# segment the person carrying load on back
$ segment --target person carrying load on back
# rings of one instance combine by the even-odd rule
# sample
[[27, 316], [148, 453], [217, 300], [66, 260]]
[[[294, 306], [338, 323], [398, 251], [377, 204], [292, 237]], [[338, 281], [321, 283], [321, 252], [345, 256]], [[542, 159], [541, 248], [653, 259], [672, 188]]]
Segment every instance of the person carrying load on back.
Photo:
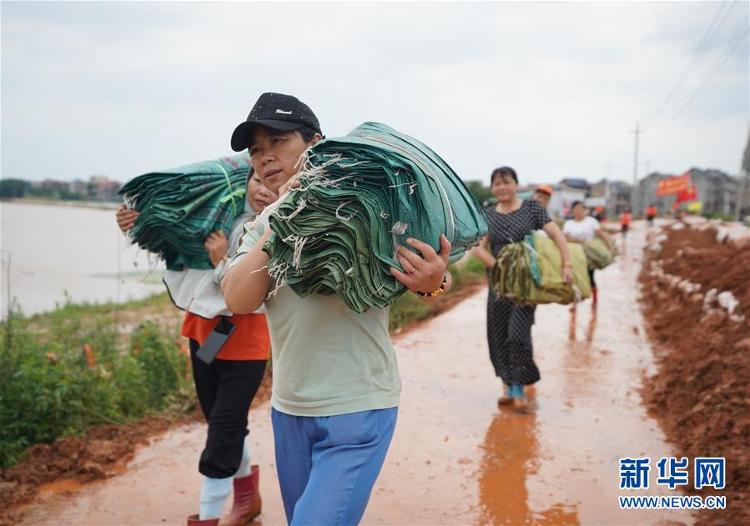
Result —
[[[487, 333], [490, 357], [497, 377], [502, 380], [504, 391], [498, 401], [499, 405], [513, 404], [514, 408], [522, 412], [528, 410], [528, 402], [524, 390], [525, 386], [533, 384], [540, 380], [540, 372], [534, 361], [531, 328], [534, 321], [535, 305], [520, 305], [502, 297], [498, 298], [490, 285], [487, 308]], [[516, 171], [509, 167], [502, 167], [494, 170], [491, 175], [491, 191], [498, 200], [497, 205], [485, 209], [489, 226], [489, 234], [473, 252], [489, 270], [495, 265], [498, 253], [507, 244], [523, 241], [526, 235], [541, 228], [554, 241], [560, 253], [562, 261], [562, 276], [565, 283], [572, 283], [573, 278], [571, 254], [563, 235], [557, 226], [549, 217], [545, 208], [536, 201], [519, 199], [517, 195], [518, 179]]]
[[[245, 211], [235, 219], [229, 240], [222, 231], [212, 232], [205, 241], [204, 247], [214, 268], [209, 270], [188, 269], [181, 271], [168, 271], [165, 279], [171, 298], [186, 310], [180, 334], [188, 338], [195, 387], [200, 406], [208, 424], [207, 439], [199, 461], [199, 471], [204, 477], [200, 494], [199, 513], [188, 517], [187, 525], [213, 526], [217, 524], [227, 499], [234, 489], [234, 500], [230, 515], [222, 524], [245, 524], [260, 514], [262, 505], [259, 489], [259, 467], [250, 463], [249, 443], [246, 439], [249, 407], [262, 381], [269, 354], [270, 342], [265, 314], [260, 311], [232, 315], [227, 309], [219, 284], [226, 272], [228, 259], [235, 255], [246, 223], [277, 198], [251, 169], [248, 174]], [[116, 213], [117, 224], [124, 233], [135, 226], [140, 213], [122, 206]], [[218, 343], [203, 348], [210, 355], [198, 354], [199, 348], [210, 339]]]
[[[593, 240], [596, 237], [601, 238], [607, 245], [612, 252], [614, 248], [610, 239], [604, 232], [597, 219], [588, 215], [585, 205], [580, 201], [576, 201], [571, 205], [572, 219], [568, 219], [563, 226], [563, 232], [568, 242], [582, 243]], [[594, 269], [589, 266], [588, 271], [591, 283], [592, 291], [592, 302], [595, 306], [598, 300], [597, 287], [594, 278]]]

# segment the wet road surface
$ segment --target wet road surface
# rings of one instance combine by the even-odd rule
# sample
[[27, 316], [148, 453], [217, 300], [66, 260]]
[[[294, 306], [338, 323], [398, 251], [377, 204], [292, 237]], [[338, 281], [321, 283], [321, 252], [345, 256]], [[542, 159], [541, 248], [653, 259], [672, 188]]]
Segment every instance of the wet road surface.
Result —
[[[653, 364], [636, 301], [636, 282], [644, 237], [643, 227], [637, 224], [616, 264], [596, 274], [601, 302], [595, 311], [588, 300], [572, 311], [567, 306], [551, 305], [538, 307], [533, 332], [536, 358], [543, 378], [532, 391], [532, 412], [523, 414], [495, 405], [501, 389], [489, 362], [485, 333], [486, 289], [469, 298], [449, 312], [396, 339], [403, 386], [398, 425], [392, 444], [362, 524], [663, 524], [692, 524], [693, 516], [681, 511], [620, 511], [617, 495], [675, 495], [679, 493], [655, 485], [653, 472], [650, 490], [619, 490], [618, 458], [626, 456], [671, 456], [671, 450], [659, 428], [642, 406], [638, 390]], [[186, 515], [196, 512], [200, 482], [196, 464], [205, 436], [204, 425], [195, 424], [172, 430], [136, 454], [126, 473], [67, 495], [57, 484], [41, 503], [30, 506], [24, 524], [184, 524]], [[253, 462], [260, 464], [264, 512], [257, 524], [285, 524], [275, 472], [269, 407], [266, 403], [250, 413]]]

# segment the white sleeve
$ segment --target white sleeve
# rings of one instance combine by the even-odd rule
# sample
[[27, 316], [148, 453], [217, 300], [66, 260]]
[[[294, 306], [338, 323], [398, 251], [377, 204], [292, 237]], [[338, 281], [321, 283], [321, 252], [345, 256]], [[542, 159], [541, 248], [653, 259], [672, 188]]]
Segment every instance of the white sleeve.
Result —
[[596, 218], [589, 216], [589, 221], [590, 227], [592, 234], [592, 238], [596, 236], [596, 232], [601, 228], [601, 226], [599, 222]]
[[262, 236], [265, 230], [265, 226], [260, 219], [256, 219], [255, 221], [247, 223], [243, 226], [245, 231], [242, 236], [241, 241], [235, 255], [231, 259], [229, 263], [229, 268], [235, 266], [243, 256], [253, 248], [258, 242]]

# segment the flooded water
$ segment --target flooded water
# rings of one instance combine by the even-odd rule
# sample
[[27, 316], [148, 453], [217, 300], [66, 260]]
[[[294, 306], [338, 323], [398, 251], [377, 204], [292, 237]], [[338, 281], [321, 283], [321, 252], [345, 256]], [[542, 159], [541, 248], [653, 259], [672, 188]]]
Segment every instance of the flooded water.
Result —
[[[634, 231], [617, 263], [597, 275], [601, 300], [596, 312], [587, 301], [572, 312], [567, 306], [552, 305], [539, 307], [534, 328], [535, 353], [543, 378], [532, 392], [532, 411], [526, 415], [495, 405], [501, 389], [489, 363], [485, 333], [486, 290], [472, 296], [447, 313], [396, 339], [403, 386], [403, 393], [395, 436], [363, 520], [362, 524], [525, 524], [556, 525], [693, 524], [694, 516], [682, 511], [620, 511], [618, 458], [626, 456], [669, 456], [673, 453], [660, 428], [643, 407], [639, 393], [645, 373], [653, 367], [651, 350], [644, 337], [636, 295], [636, 278], [640, 265], [643, 232]], [[80, 524], [183, 524], [187, 515], [197, 511], [200, 478], [196, 466], [205, 437], [205, 426], [197, 424], [170, 431], [153, 445], [138, 451], [126, 474], [90, 486], [74, 495], [59, 495], [31, 508], [24, 524], [58, 524], [61, 518]], [[252, 458], [260, 467], [264, 508], [258, 524], [285, 524], [275, 471], [269, 407], [267, 403], [250, 412]], [[678, 493], [653, 485], [638, 495], [674, 495]]]
[[118, 229], [114, 220], [114, 210], [37, 204], [1, 202], [0, 207], [0, 247], [2, 251], [2, 271], [0, 280], [2, 316], [7, 316], [9, 300], [14, 297], [25, 315], [47, 311], [66, 301], [66, 293], [72, 302], [90, 302], [123, 301], [140, 298], [164, 290], [160, 283], [163, 264], [150, 260], [145, 252], [137, 250]]

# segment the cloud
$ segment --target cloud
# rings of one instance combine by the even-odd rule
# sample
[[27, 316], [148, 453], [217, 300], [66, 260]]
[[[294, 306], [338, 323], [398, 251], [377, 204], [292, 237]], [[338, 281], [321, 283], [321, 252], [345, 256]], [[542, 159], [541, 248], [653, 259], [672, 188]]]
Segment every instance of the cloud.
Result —
[[[496, 164], [513, 164], [525, 180], [550, 181], [573, 175], [596, 180], [607, 174], [629, 180], [632, 168], [632, 137], [628, 130], [658, 107], [685, 67], [718, 7], [716, 3], [217, 3], [111, 3], [23, 4], [2, 2], [2, 177], [73, 179], [103, 172], [124, 181], [142, 172], [225, 155], [230, 134], [262, 91], [291, 92], [313, 105], [328, 135], [341, 135], [365, 120], [379, 120], [417, 137], [438, 151], [465, 179], [484, 179]], [[668, 119], [708, 77], [748, 22], [747, 6], [735, 3], [715, 39], [687, 78], [660, 121], [646, 124], [644, 160], [663, 170], [678, 172], [696, 164], [737, 172], [748, 126], [748, 58], [746, 42], [738, 47], [721, 72], [676, 120]]]

